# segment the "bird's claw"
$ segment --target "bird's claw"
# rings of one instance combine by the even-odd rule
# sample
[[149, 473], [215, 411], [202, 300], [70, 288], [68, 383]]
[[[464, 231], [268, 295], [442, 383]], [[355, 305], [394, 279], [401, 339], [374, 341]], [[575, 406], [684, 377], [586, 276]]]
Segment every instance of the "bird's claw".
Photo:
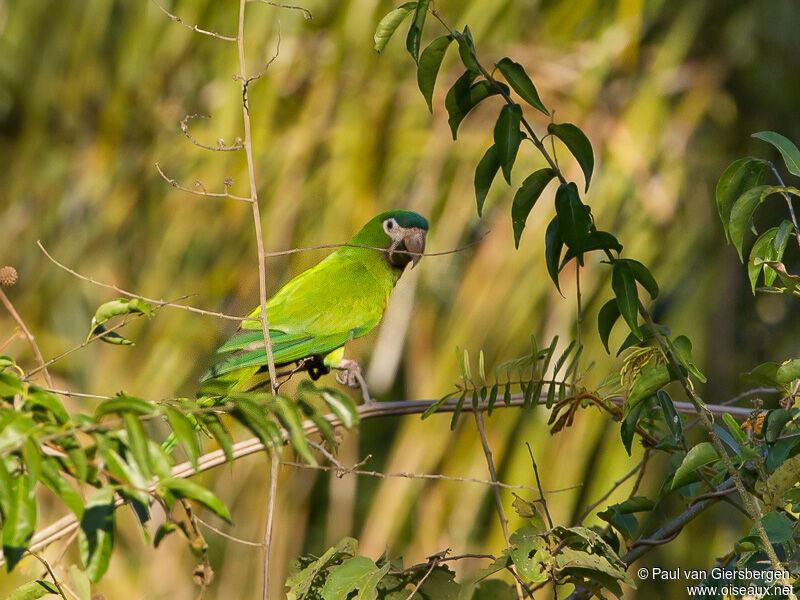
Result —
[[360, 365], [355, 361], [347, 359], [343, 359], [337, 366], [338, 371], [336, 375], [337, 382], [351, 388], [356, 389], [361, 388], [359, 378], [363, 377]]

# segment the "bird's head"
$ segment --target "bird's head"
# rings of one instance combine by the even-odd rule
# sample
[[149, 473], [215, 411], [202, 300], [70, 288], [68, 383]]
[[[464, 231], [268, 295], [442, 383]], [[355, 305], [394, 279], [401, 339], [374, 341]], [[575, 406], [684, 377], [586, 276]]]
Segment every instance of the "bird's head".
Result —
[[411, 261], [415, 266], [419, 261], [425, 248], [425, 241], [428, 228], [428, 223], [426, 219], [415, 212], [400, 210], [393, 210], [379, 214], [371, 220], [350, 240], [350, 244], [376, 247], [388, 250], [385, 254], [386, 259], [394, 268], [403, 269]]

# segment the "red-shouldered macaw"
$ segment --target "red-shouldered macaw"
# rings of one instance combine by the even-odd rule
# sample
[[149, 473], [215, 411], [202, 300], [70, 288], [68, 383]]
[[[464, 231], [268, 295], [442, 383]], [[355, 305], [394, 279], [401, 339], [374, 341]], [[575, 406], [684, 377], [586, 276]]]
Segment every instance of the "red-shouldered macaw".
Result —
[[[390, 294], [409, 262], [416, 264], [424, 251], [428, 222], [424, 217], [411, 211], [395, 210], [382, 213], [372, 219], [344, 246], [337, 249], [321, 262], [292, 279], [267, 301], [266, 308], [275, 367], [294, 365], [290, 372], [306, 370], [314, 380], [332, 368], [340, 370], [336, 378], [340, 383], [356, 387], [360, 367], [356, 362], [344, 358], [344, 345], [350, 340], [367, 334], [380, 322]], [[227, 356], [203, 375], [201, 393], [217, 395], [253, 387], [257, 375], [267, 371], [267, 359], [261, 323], [255, 319], [242, 322], [239, 331], [217, 350]], [[260, 318], [260, 306], [247, 316], [253, 319]]]

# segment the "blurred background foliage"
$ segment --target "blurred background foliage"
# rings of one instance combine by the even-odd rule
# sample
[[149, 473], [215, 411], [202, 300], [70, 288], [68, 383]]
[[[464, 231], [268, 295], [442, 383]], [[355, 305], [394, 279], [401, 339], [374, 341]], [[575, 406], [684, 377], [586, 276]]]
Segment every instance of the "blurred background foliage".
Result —
[[[187, 187], [197, 179], [210, 191], [220, 191], [227, 176], [234, 180], [232, 193], [247, 189], [244, 153], [210, 153], [187, 142], [178, 125], [186, 114], [203, 113], [214, 118], [190, 122], [192, 135], [210, 145], [242, 135], [234, 44], [194, 34], [169, 20], [147, 0], [0, 0], [0, 263], [16, 266], [21, 280], [8, 293], [36, 335], [45, 357], [55, 356], [84, 340], [94, 308], [113, 295], [56, 269], [34, 245], [38, 238], [61, 261], [98, 279], [165, 300], [192, 292], [194, 305], [242, 315], [257, 303], [256, 253], [250, 211], [239, 203], [192, 196], [170, 187], [156, 172], [154, 162]], [[742, 389], [736, 374], [766, 360], [784, 360], [796, 347], [799, 320], [782, 297], [753, 298], [734, 250], [726, 246], [713, 206], [714, 182], [729, 162], [750, 152], [773, 159], [772, 149], [748, 135], [766, 128], [800, 140], [800, 5], [794, 0], [608, 0], [440, 0], [436, 6], [453, 26], [471, 25], [480, 56], [490, 62], [508, 54], [526, 67], [559, 120], [579, 123], [593, 142], [598, 163], [589, 201], [599, 223], [625, 243], [625, 254], [648, 264], [665, 291], [653, 310], [678, 333], [688, 333], [710, 382], [702, 392], [708, 402], [722, 402]], [[458, 375], [454, 346], [485, 350], [488, 367], [526, 352], [529, 337], [575, 336], [574, 270], [563, 273], [561, 298], [546, 276], [541, 240], [552, 211], [542, 199], [528, 221], [519, 251], [514, 251], [509, 209], [513, 188], [494, 185], [482, 221], [475, 216], [472, 171], [488, 145], [498, 102], [487, 101], [462, 125], [458, 142], [451, 141], [443, 105], [444, 91], [460, 72], [453, 53], [444, 64], [431, 118], [416, 87], [415, 70], [397, 38], [380, 57], [372, 50], [372, 31], [392, 3], [374, 0], [306, 1], [314, 20], [305, 20], [300, 12], [254, 3], [249, 6], [246, 33], [250, 71], [258, 71], [274, 52], [280, 31], [280, 56], [251, 90], [250, 105], [267, 251], [345, 241], [368, 218], [386, 208], [409, 208], [430, 216], [429, 251], [442, 251], [488, 236], [465, 253], [425, 259], [399, 286], [380, 331], [353, 345], [348, 354], [366, 364], [373, 393], [384, 400], [435, 398], [450, 390]], [[474, 484], [346, 477], [284, 467], [278, 504], [273, 584], [277, 594], [291, 558], [303, 551], [318, 552], [347, 534], [360, 538], [360, 552], [376, 557], [386, 549], [413, 562], [441, 549], [501, 551], [502, 537], [487, 488]], [[197, 378], [233, 324], [167, 308], [152, 319], [125, 328], [134, 348], [93, 344], [50, 368], [60, 387], [104, 394], [123, 390], [150, 399], [194, 394]], [[623, 454], [616, 426], [596, 411], [582, 411], [571, 429], [550, 437], [544, 408], [530, 411], [498, 410], [486, 423], [502, 481], [531, 485], [532, 471], [523, 441], [532, 443], [546, 489], [582, 486], [550, 496], [553, 519], [567, 524], [639, 459]], [[445, 414], [422, 422], [416, 416], [369, 421], [341, 444], [341, 461], [353, 463], [371, 453], [365, 468], [486, 478], [484, 457], [471, 418], [450, 435]], [[193, 558], [177, 538], [151, 551], [129, 514], [121, 520], [120, 547], [99, 590], [112, 598], [193, 598]], [[261, 454], [204, 475], [234, 514], [233, 535], [258, 540], [265, 513], [267, 467]], [[676, 541], [651, 553], [642, 564], [706, 567], [741, 535], [741, 516], [722, 503], [692, 525]], [[261, 561], [258, 552], [208, 532], [216, 578], [211, 597], [259, 597]], [[609, 293], [608, 270], [589, 263], [582, 275], [587, 355], [598, 362], [586, 381], [594, 384], [620, 364], [604, 353], [595, 333], [596, 311]], [[190, 24], [234, 35], [237, 2], [182, 0], [164, 5]], [[325, 250], [269, 259], [267, 282], [270, 291], [326, 255]], [[526, 147], [516, 171], [519, 180], [542, 160]], [[0, 594], [39, 568], [31, 563], [12, 577], [0, 577]], [[669, 596], [669, 590], [644, 582], [630, 597]], [[6, 351], [31, 364], [26, 343], [17, 340]], [[7, 314], [0, 314], [0, 336], [5, 340], [15, 329]], [[562, 147], [559, 154], [569, 176], [583, 180]], [[44, 523], [59, 516], [43, 497]], [[73, 410], [90, 410], [90, 400], [72, 400]], [[668, 502], [661, 515], [679, 510]]]

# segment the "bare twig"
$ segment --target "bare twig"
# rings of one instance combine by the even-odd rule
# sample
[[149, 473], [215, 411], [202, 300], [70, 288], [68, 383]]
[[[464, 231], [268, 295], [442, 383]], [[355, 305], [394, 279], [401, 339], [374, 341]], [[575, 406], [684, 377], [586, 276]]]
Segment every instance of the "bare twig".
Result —
[[265, 528], [263, 547], [264, 548], [263, 567], [264, 571], [263, 576], [263, 600], [269, 600], [270, 594], [270, 558], [275, 507], [275, 503], [277, 492], [277, 483], [279, 468], [278, 448], [272, 448], [270, 453], [271, 457], [270, 482], [267, 515], [267, 520]]
[[224, 183], [226, 190], [225, 192], [208, 192], [199, 180], [195, 180], [195, 187], [200, 189], [191, 189], [181, 185], [174, 179], [166, 175], [157, 161], [155, 167], [160, 175], [170, 186], [190, 194], [207, 197], [218, 198], [226, 198], [248, 203], [252, 202], [250, 198], [230, 194], [227, 190], [230, 185], [230, 180], [226, 179]]
[[247, 2], [258, 2], [269, 5], [274, 7], [288, 9], [297, 10], [302, 12], [305, 19], [310, 20], [314, 18], [310, 10], [300, 6], [284, 4], [275, 2], [268, 0], [247, 0]]
[[330, 244], [325, 244], [311, 247], [295, 248], [279, 251], [269, 252], [265, 253], [265, 257], [276, 257], [294, 254], [302, 252], [326, 249], [332, 249], [346, 247], [370, 249], [387, 253], [392, 252], [396, 254], [403, 254], [413, 256], [419, 256], [432, 257], [449, 255], [462, 252], [480, 243], [491, 232], [487, 231], [476, 240], [463, 246], [451, 250], [429, 253], [411, 252], [411, 251], [385, 248], [373, 246], [344, 243]]
[[194, 32], [219, 39], [224, 41], [235, 42], [236, 38], [220, 34], [214, 31], [201, 29], [196, 25], [189, 25], [179, 17], [169, 12], [160, 4], [156, 0], [152, 0], [155, 5], [167, 16], [174, 22], [179, 24]]
[[248, 546], [263, 548], [264, 546], [263, 542], [253, 542], [236, 537], [221, 530], [203, 520], [195, 515], [195, 518], [200, 524], [224, 538], [228, 539], [236, 543]]
[[52, 579], [60, 595], [64, 600], [68, 600], [64, 592], [58, 579], [52, 569], [50, 565], [42, 556], [35, 552], [30, 550], [27, 550], [27, 553], [36, 558], [45, 568], [47, 572]]
[[22, 319], [5, 293], [0, 288], [0, 299], [20, 329], [27, 340], [33, 352], [34, 356], [39, 364], [44, 378], [49, 387], [53, 387], [53, 382], [51, 376], [47, 370], [45, 361], [37, 345], [34, 337]]
[[[473, 413], [477, 428], [481, 441], [491, 481], [497, 483], [498, 479], [496, 473], [491, 451], [486, 434], [482, 415], [482, 411], [476, 409]], [[510, 550], [511, 546], [508, 528], [508, 521], [505, 514], [500, 493], [500, 488], [495, 485], [493, 490], [496, 508], [506, 546]], [[521, 586], [521, 582], [517, 581], [515, 585], [518, 597], [522, 600], [523, 596], [523, 591]]]
[[419, 589], [420, 589], [424, 582], [439, 563], [440, 559], [439, 557], [435, 557], [431, 562], [429, 568], [422, 578], [420, 579], [412, 590], [410, 594], [406, 598], [406, 600], [411, 600], [416, 594]]
[[244, 144], [247, 161], [249, 182], [249, 197], [251, 204], [258, 256], [258, 264], [260, 311], [259, 318], [261, 323], [267, 359], [268, 370], [270, 377], [270, 386], [272, 393], [276, 394], [277, 377], [269, 331], [268, 317], [266, 310], [267, 295], [266, 288], [266, 270], [262, 229], [255, 177], [250, 120], [247, 105], [247, 74], [245, 56], [244, 31], [244, 23], [247, 0], [240, 0], [239, 9], [237, 44], [239, 64], [239, 78], [242, 85], [242, 110], [244, 130]]
[[[147, 302], [157, 305], [158, 307], [167, 306], [218, 318], [236, 321], [240, 322], [245, 321], [254, 321], [254, 318], [244, 318], [217, 312], [204, 310], [196, 307], [177, 304], [173, 302], [150, 298], [129, 291], [112, 284], [104, 283], [87, 276], [81, 274], [71, 268], [66, 266], [54, 258], [44, 247], [40, 241], [36, 241], [39, 248], [51, 262], [63, 270], [82, 280], [107, 289], [110, 289], [124, 296], [141, 299]], [[184, 296], [185, 299], [190, 296]]]
[[554, 525], [550, 515], [546, 500], [544, 491], [541, 484], [537, 464], [534, 457], [530, 443], [526, 442], [526, 446], [530, 456], [535, 476], [540, 497], [539, 501], [543, 508], [548, 522], [549, 528], [552, 529]]
[[232, 145], [228, 146], [223, 139], [220, 138], [217, 142], [216, 146], [206, 145], [196, 140], [191, 134], [188, 127], [188, 121], [195, 118], [211, 119], [210, 115], [196, 114], [190, 114], [192, 115], [187, 115], [181, 120], [180, 125], [182, 131], [189, 141], [198, 147], [212, 151], [221, 151], [226, 152], [242, 150], [244, 147], [239, 138], [237, 138]]
[[621, 485], [635, 474], [641, 470], [644, 464], [644, 458], [634, 468], [621, 478], [615, 482], [607, 492], [598, 500], [586, 508], [586, 509], [576, 522], [576, 525], [581, 525], [586, 518], [601, 504], [611, 496]]
[[[787, 204], [791, 219], [795, 230], [795, 234], [798, 245], [800, 248], [800, 227], [797, 220], [791, 197], [791, 195], [785, 192], [781, 192], [781, 194], [784, 198]], [[769, 165], [773, 173], [777, 179], [780, 185], [785, 187], [785, 183], [774, 165], [770, 162], [766, 163]]]

